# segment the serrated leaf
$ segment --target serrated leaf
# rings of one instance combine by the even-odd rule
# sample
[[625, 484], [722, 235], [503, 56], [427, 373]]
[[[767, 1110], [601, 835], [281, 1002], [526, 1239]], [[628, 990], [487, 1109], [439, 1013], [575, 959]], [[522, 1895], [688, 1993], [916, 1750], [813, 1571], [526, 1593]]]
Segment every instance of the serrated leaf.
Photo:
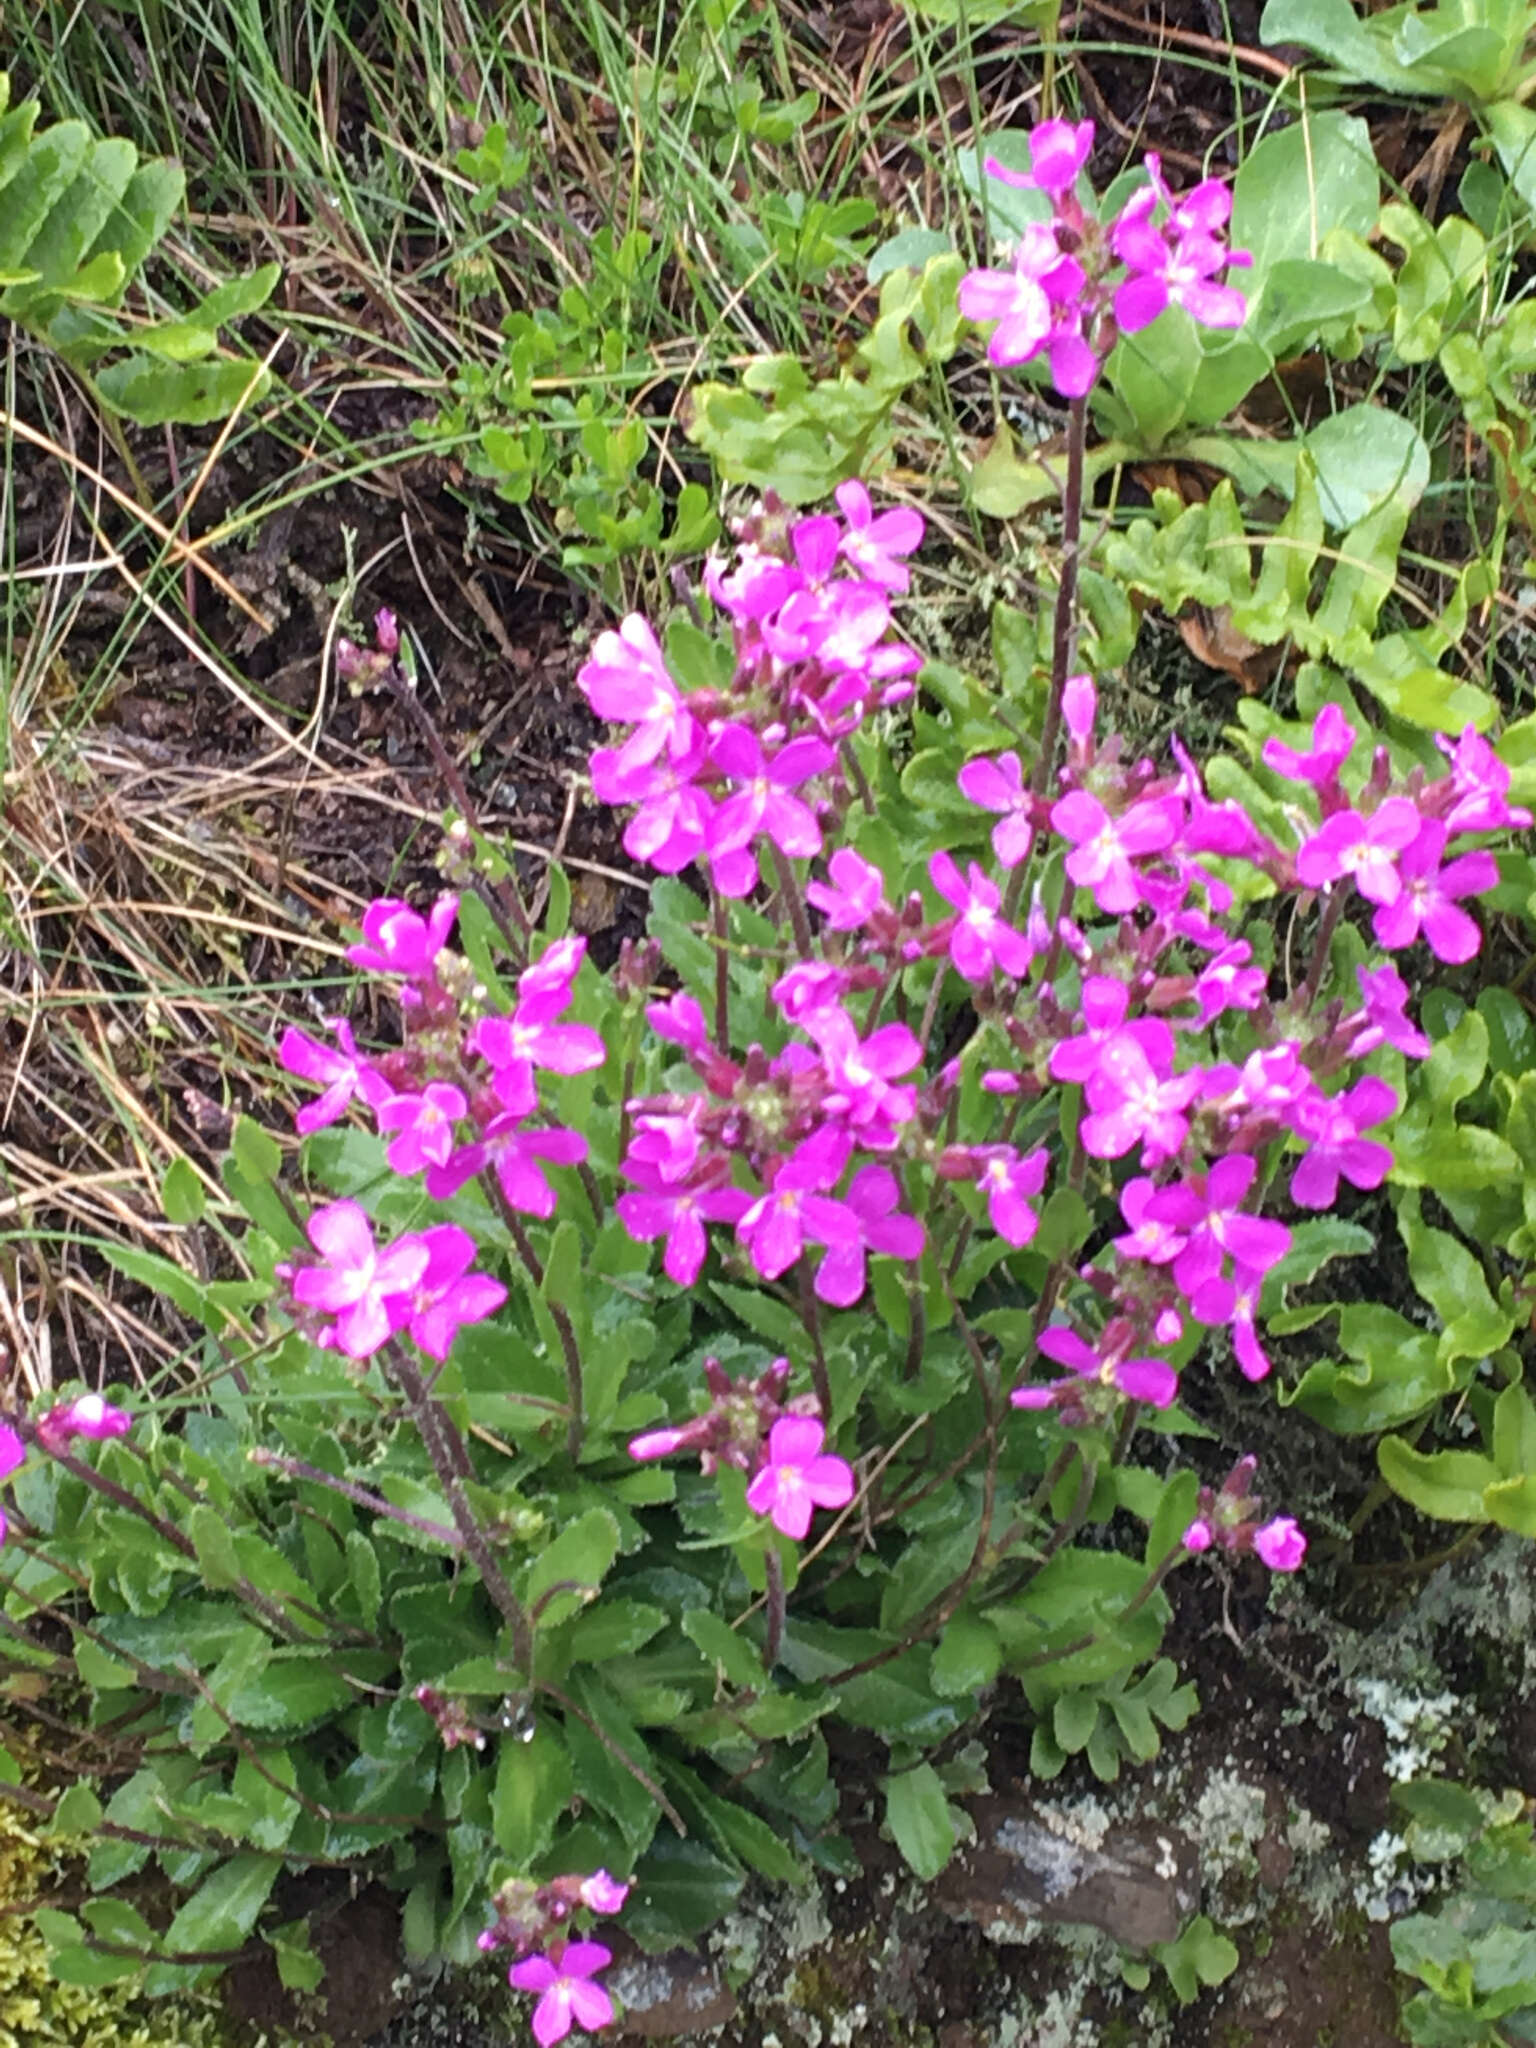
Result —
[[176, 424], [197, 426], [220, 422], [260, 402], [271, 388], [272, 373], [255, 360], [211, 361], [192, 363], [168, 362], [148, 354], [136, 354], [99, 371], [94, 382], [98, 393], [111, 409], [143, 427]]
[[560, 1732], [541, 1716], [530, 1740], [520, 1740], [515, 1732], [503, 1735], [499, 1742], [492, 1805], [492, 1829], [498, 1848], [520, 1869], [530, 1868], [548, 1849], [556, 1823], [569, 1805], [575, 1790], [575, 1777], [570, 1752]]

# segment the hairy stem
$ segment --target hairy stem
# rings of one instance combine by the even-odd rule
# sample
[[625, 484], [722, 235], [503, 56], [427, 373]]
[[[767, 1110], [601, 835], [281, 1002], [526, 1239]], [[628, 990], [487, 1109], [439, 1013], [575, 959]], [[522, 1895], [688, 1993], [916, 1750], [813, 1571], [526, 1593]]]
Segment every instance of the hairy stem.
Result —
[[387, 1349], [390, 1370], [412, 1416], [444, 1494], [465, 1552], [477, 1567], [489, 1597], [506, 1622], [512, 1639], [513, 1659], [519, 1671], [531, 1680], [533, 1673], [533, 1637], [529, 1619], [502, 1570], [489, 1541], [463, 1489], [460, 1466], [469, 1462], [456, 1427], [439, 1403], [428, 1394], [418, 1365], [403, 1345], [392, 1341]]
[[1067, 435], [1067, 468], [1063, 498], [1062, 552], [1053, 623], [1052, 670], [1038, 757], [1030, 783], [1034, 795], [1043, 795], [1051, 781], [1061, 721], [1063, 693], [1075, 653], [1078, 578], [1083, 507], [1084, 460], [1087, 422], [1086, 399], [1081, 396], [1070, 401]]

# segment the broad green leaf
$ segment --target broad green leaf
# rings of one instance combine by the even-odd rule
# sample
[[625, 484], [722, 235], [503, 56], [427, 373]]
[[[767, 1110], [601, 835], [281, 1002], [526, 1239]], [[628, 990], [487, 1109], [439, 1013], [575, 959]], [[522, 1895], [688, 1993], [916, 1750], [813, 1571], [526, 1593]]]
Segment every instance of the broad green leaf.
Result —
[[555, 1726], [541, 1716], [530, 1740], [519, 1740], [515, 1732], [503, 1735], [499, 1743], [492, 1807], [492, 1828], [498, 1848], [520, 1869], [531, 1868], [549, 1847], [556, 1823], [569, 1805], [575, 1790], [575, 1776], [568, 1746]]
[[957, 1842], [956, 1826], [943, 1785], [933, 1765], [923, 1762], [884, 1779], [887, 1826], [906, 1863], [925, 1883], [936, 1878], [948, 1862]]
[[657, 1953], [692, 1942], [726, 1917], [737, 1903], [744, 1880], [740, 1869], [695, 1838], [681, 1839], [669, 1827], [660, 1833], [635, 1870], [633, 1889], [624, 1913], [624, 1929], [646, 1952]]
[[977, 1615], [961, 1611], [946, 1624], [935, 1647], [930, 1668], [930, 1679], [934, 1692], [944, 1699], [970, 1695], [993, 1683], [1001, 1667], [1002, 1649], [995, 1627]]
[[4, 187], [4, 200], [0, 210], [0, 272], [13, 272], [29, 267], [25, 261], [51, 211], [68, 190], [85, 163], [93, 143], [84, 122], [67, 120], [36, 134], [19, 165]]
[[[523, 1597], [530, 1610], [539, 1609], [537, 1618], [541, 1627], [552, 1627], [578, 1610], [599, 1588], [618, 1551], [620, 1535], [617, 1519], [605, 1508], [591, 1508], [567, 1526], [541, 1554], [528, 1572]], [[555, 1592], [556, 1587], [573, 1589]]]
[[250, 1932], [283, 1864], [278, 1856], [247, 1852], [236, 1856], [218, 1867], [178, 1910], [164, 1936], [164, 1946], [171, 1951], [194, 1951], [238, 1948]]
[[1254, 282], [1260, 282], [1272, 265], [1286, 258], [1317, 259], [1323, 239], [1337, 227], [1366, 238], [1376, 227], [1379, 208], [1379, 174], [1367, 124], [1357, 117], [1331, 111], [1306, 115], [1261, 139], [1243, 161], [1233, 185], [1232, 245], [1252, 252]]
[[1307, 433], [1304, 445], [1315, 467], [1322, 509], [1328, 524], [1337, 529], [1353, 529], [1384, 504], [1397, 500], [1410, 509], [1419, 502], [1430, 478], [1429, 448], [1413, 422], [1385, 407], [1362, 403], [1328, 415]]
[[1485, 1497], [1487, 1489], [1499, 1481], [1499, 1470], [1491, 1460], [1476, 1453], [1451, 1451], [1423, 1454], [1400, 1438], [1387, 1435], [1378, 1446], [1378, 1463], [1383, 1477], [1395, 1492], [1423, 1513], [1441, 1521], [1480, 1523], [1490, 1519]]
[[179, 364], [137, 353], [98, 372], [95, 381], [97, 391], [110, 408], [144, 427], [170, 424], [203, 425], [221, 421], [260, 402], [271, 388], [271, 372], [254, 360], [226, 360]]

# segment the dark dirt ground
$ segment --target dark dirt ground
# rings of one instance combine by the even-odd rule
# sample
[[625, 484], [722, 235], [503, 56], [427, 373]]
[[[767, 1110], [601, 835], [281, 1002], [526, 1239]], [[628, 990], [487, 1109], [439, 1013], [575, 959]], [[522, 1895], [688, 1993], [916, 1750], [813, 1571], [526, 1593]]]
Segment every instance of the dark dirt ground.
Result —
[[[533, 849], [518, 858], [526, 889], [538, 889], [544, 848], [565, 860], [576, 884], [575, 921], [603, 956], [637, 923], [644, 896], [627, 883], [613, 820], [583, 805], [575, 782], [596, 733], [572, 679], [603, 612], [484, 524], [476, 557], [465, 560], [465, 484], [440, 462], [422, 455], [276, 514], [223, 569], [273, 624], [264, 635], [212, 591], [199, 593], [199, 613], [241, 680], [280, 714], [314, 705], [321, 652], [350, 563], [384, 553], [359, 606], [391, 605], [417, 636], [427, 665], [423, 696], [468, 779], [486, 832]], [[372, 894], [422, 894], [437, 885], [435, 820], [447, 797], [422, 741], [388, 697], [338, 694], [325, 708], [316, 748], [331, 774], [318, 789], [302, 763], [276, 761], [216, 828], [257, 885], [290, 909], [292, 946], [256, 934], [218, 968], [260, 987], [307, 966], [304, 931], [336, 925]], [[1164, 1752], [1191, 1776], [1241, 1767], [1264, 1789], [1278, 1822], [1300, 1803], [1354, 1856], [1388, 1822], [1382, 1734], [1337, 1686], [1330, 1645], [1305, 1624], [1269, 1615], [1260, 1581], [1188, 1577], [1169, 1648], [1201, 1691], [1201, 1714]], [[197, 810], [197, 790], [272, 752], [270, 736], [150, 622], [91, 723], [107, 783], [83, 795], [73, 827], [105, 895], [140, 890], [145, 878], [120, 824], [135, 804]], [[897, 2021], [880, 2017], [891, 1983], [871, 1963], [871, 1937], [905, 1914], [890, 1848], [865, 1832], [870, 1869], [830, 1905], [820, 1956], [826, 1998], [867, 2007], [867, 2048], [1002, 2048], [999, 2016], [1023, 1994], [1046, 1998], [1075, 1966], [1057, 1947], [995, 1948], [976, 1927], [917, 1915]], [[1230, 1983], [1177, 2014], [1157, 2042], [1178, 2048], [1384, 2048], [1395, 2041], [1396, 1991], [1382, 1925], [1326, 1928], [1279, 1909], [1238, 1933], [1244, 1960]], [[1070, 60], [1117, 167], [1128, 143], [1153, 144], [1181, 171], [1231, 125], [1231, 78], [1172, 66], [1155, 47], [1164, 31], [1188, 50], [1220, 55], [1228, 34], [1256, 49], [1258, 0], [1177, 0], [1153, 10], [1081, 8], [1076, 34], [1147, 44], [1147, 54]], [[333, 2001], [327, 2026], [339, 2046], [483, 2048], [508, 2036], [470, 2000], [433, 1993], [402, 2016], [393, 1904], [375, 1889], [317, 1912], [316, 1935]], [[232, 1109], [277, 1115], [262, 1072], [222, 1094], [230, 1063], [180, 1049], [160, 1063], [151, 1103], [179, 1143], [214, 1167]], [[1438, 187], [1451, 167], [1434, 156], [1441, 110], [1386, 112], [1376, 130], [1388, 174]], [[1367, 1457], [1319, 1433], [1293, 1474], [1350, 1512], [1372, 1477]], [[31, 1045], [46, 1085], [14, 1102], [7, 1138], [68, 1168], [75, 1144], [66, 1120], [47, 1113], [48, 1049]], [[261, 1960], [230, 1973], [231, 2005], [257, 2024], [284, 2018], [301, 2039], [319, 2037], [315, 2016], [291, 2006]], [[19, 559], [53, 534], [63, 510], [56, 473], [41, 465], [22, 480]], [[1002, 1702], [986, 1737], [994, 1789], [1028, 1782], [1025, 1718]], [[747, 2013], [718, 2037], [724, 2048], [791, 2048], [850, 2037], [797, 2031], [781, 2007], [764, 2020]], [[102, 586], [79, 627], [70, 667], [86, 672], [117, 629], [121, 600]], [[1510, 1780], [1536, 1795], [1531, 1707], [1509, 1705], [1502, 1748]], [[1140, 2043], [1134, 2008], [1097, 1999], [1070, 2042]], [[248, 497], [254, 478], [215, 467], [197, 512], [207, 531]], [[1291, 1853], [1279, 1828], [1258, 1866], [1268, 1897], [1284, 1903]], [[1435, 1534], [1402, 1518], [1381, 1532], [1389, 1559], [1434, 1548]], [[886, 9], [859, 1], [840, 18], [848, 64]], [[1268, 111], [1273, 74], [1240, 59], [1245, 118]], [[0, 1070], [22, 1053], [19, 1014], [0, 1003]], [[1344, 1573], [1323, 1567], [1324, 1600], [1340, 1613], [1360, 1606]], [[380, 419], [359, 398], [358, 437], [408, 432], [409, 418]], [[151, 489], [169, 485], [163, 441], [138, 451]], [[1294, 1412], [1273, 1447], [1297, 1463]], [[1067, 1775], [1051, 1796], [1082, 1796], [1099, 1788]], [[1205, 686], [1226, 705], [1232, 679], [1204, 669]], [[257, 456], [273, 473], [292, 458], [276, 446]], [[183, 473], [199, 460], [195, 436], [179, 451]], [[65, 950], [77, 939], [46, 927], [41, 937]], [[103, 951], [102, 972], [126, 971]]]

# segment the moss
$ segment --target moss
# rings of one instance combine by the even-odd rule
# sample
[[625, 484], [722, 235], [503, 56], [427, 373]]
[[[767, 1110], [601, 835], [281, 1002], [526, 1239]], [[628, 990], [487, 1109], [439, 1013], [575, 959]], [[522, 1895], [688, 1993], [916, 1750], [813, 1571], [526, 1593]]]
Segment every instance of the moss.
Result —
[[[64, 1984], [52, 1975], [47, 1947], [27, 1909], [79, 1890], [86, 1844], [55, 1841], [31, 1831], [16, 1807], [0, 1796], [0, 2048], [236, 2048], [229, 2021], [215, 1997], [151, 2000], [137, 1993], [135, 1978], [100, 1987]], [[299, 2048], [297, 2043], [246, 2035], [238, 2048]]]

